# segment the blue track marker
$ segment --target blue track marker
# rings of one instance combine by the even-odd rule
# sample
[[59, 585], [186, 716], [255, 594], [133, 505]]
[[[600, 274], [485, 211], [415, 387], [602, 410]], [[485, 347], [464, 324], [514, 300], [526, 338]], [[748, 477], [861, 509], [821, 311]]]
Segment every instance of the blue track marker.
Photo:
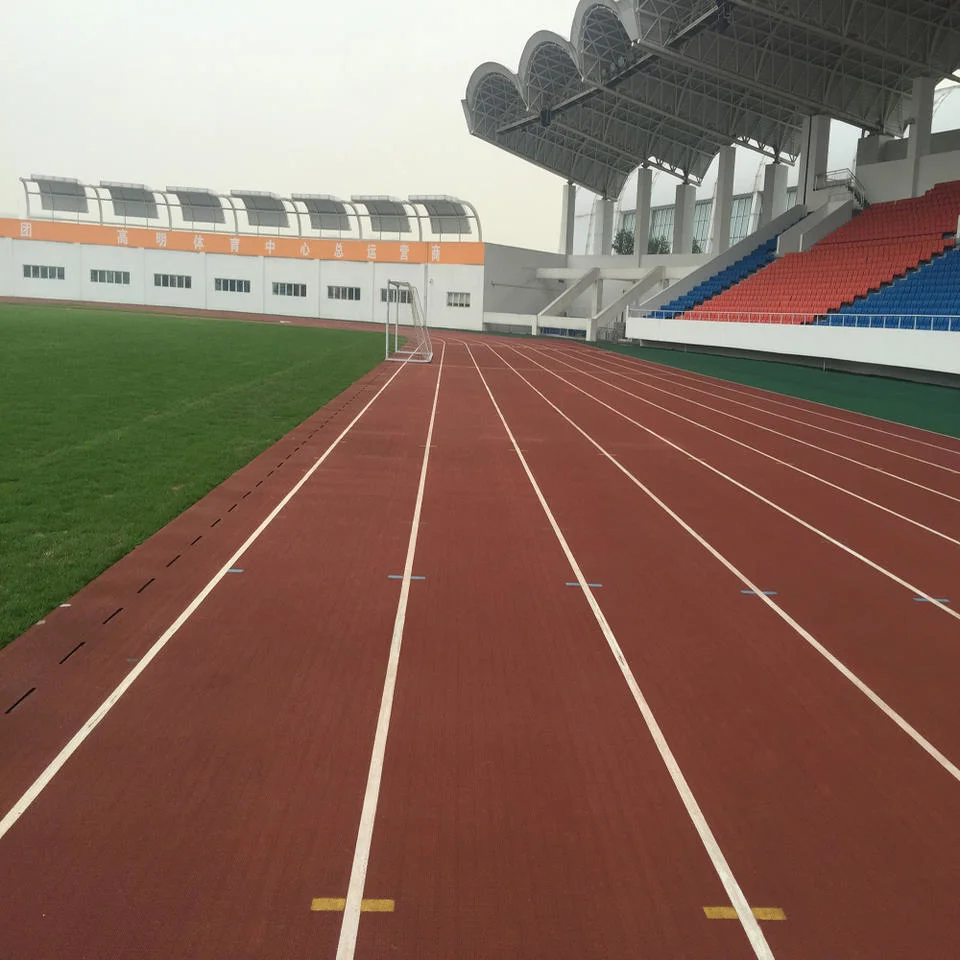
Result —
[[227, 571], [230, 573], [242, 573], [245, 571], [241, 568], [232, 568]]
[[[913, 598], [915, 602], [931, 602], [928, 598], [919, 596]], [[945, 604], [949, 604], [950, 600], [946, 598], [932, 598], [934, 601]]]
[[[602, 588], [603, 585], [599, 583], [587, 583], [586, 586], [593, 588]], [[565, 586], [572, 587], [579, 587], [581, 583], [577, 582], [566, 582]]]
[[[776, 591], [760, 591], [761, 594], [767, 596], [776, 596], [778, 592]], [[746, 595], [757, 595], [756, 591], [750, 590], [740, 590], [741, 594]]]
[[[404, 575], [388, 575], [388, 579], [397, 580], [402, 580]], [[427, 577], [423, 576], [411, 576], [411, 580], [425, 581]]]

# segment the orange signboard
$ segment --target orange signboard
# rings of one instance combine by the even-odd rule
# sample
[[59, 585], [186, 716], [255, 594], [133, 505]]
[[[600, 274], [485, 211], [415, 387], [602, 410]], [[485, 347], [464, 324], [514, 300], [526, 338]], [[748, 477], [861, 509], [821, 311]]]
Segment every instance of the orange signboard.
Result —
[[207, 233], [43, 220], [0, 219], [0, 237], [18, 239], [118, 247], [212, 253], [239, 256], [261, 256], [290, 259], [425, 264], [480, 265], [484, 264], [484, 244], [477, 242], [436, 242], [364, 240], [344, 240]]

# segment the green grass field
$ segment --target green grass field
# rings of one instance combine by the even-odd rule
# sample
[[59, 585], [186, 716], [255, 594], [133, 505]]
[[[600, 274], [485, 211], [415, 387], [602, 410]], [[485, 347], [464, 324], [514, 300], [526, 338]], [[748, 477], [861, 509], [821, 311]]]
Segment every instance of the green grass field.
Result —
[[785, 363], [626, 345], [601, 345], [613, 351], [678, 368], [818, 402], [900, 423], [906, 424], [960, 438], [960, 389], [832, 371]]
[[377, 364], [383, 356], [383, 334], [35, 305], [0, 304], [0, 648]]

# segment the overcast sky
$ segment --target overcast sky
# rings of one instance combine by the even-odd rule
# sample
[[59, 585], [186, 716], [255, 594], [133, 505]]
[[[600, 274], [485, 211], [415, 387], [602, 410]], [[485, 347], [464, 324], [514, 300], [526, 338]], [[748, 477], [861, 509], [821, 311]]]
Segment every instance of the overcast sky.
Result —
[[99, 180], [139, 181], [155, 188], [177, 185], [331, 194], [454, 194], [476, 203], [490, 240], [556, 250], [563, 181], [468, 135], [461, 103], [472, 70], [485, 60], [499, 60], [516, 70], [524, 42], [538, 29], [548, 28], [569, 36], [576, 0], [488, 0], [463, 4], [448, 0], [168, 0], [146, 3], [135, 0], [35, 0], [30, 4], [0, 1], [0, 212], [21, 213], [24, 206], [18, 177], [36, 173]]
[[331, 194], [454, 194], [476, 203], [490, 241], [556, 250], [563, 181], [468, 135], [460, 101], [473, 68], [491, 59], [516, 70], [525, 41], [538, 29], [551, 29], [568, 37], [577, 0], [483, 0], [464, 4], [447, 0], [167, 0], [163, 2], [38, 0], [28, 4], [0, 1], [0, 212], [20, 214], [24, 206], [18, 177], [35, 174], [145, 183], [157, 189], [170, 185]]

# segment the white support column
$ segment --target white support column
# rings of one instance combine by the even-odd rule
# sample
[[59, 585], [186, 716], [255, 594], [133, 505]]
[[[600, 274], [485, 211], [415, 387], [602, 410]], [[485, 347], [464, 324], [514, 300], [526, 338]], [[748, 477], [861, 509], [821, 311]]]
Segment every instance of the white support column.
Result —
[[802, 130], [801, 151], [797, 203], [811, 205], [816, 177], [827, 172], [828, 156], [830, 137], [830, 116], [816, 115], [804, 118]]
[[602, 279], [598, 278], [595, 284], [595, 292], [594, 309], [591, 317], [587, 319], [586, 340], [589, 342], [595, 342], [597, 333], [597, 318], [603, 309], [603, 290], [604, 284]]
[[764, 173], [764, 184], [762, 193], [760, 218], [758, 227], [762, 228], [786, 211], [788, 170], [786, 166], [777, 162], [767, 164]]
[[612, 254], [612, 247], [614, 236], [614, 213], [615, 201], [604, 197], [601, 201], [600, 234], [600, 248], [597, 253], [601, 256], [608, 256]]
[[681, 183], [676, 186], [672, 253], [688, 254], [692, 252], [694, 233], [694, 210], [696, 199], [696, 186], [686, 183]]
[[562, 249], [566, 256], [574, 255], [574, 238], [576, 211], [576, 198], [577, 188], [575, 183], [568, 181], [564, 186], [561, 223]]
[[634, 235], [634, 252], [637, 265], [647, 253], [650, 230], [652, 191], [652, 182], [653, 170], [648, 167], [641, 167], [637, 173], [637, 198], [636, 217]]
[[913, 81], [912, 94], [912, 121], [908, 141], [908, 157], [911, 174], [911, 197], [917, 197], [919, 193], [920, 164], [923, 157], [929, 154], [934, 100], [935, 81], [930, 78], [918, 78]]
[[723, 148], [718, 152], [718, 175], [712, 211], [711, 253], [716, 256], [726, 251], [729, 247], [731, 225], [736, 153], [735, 148], [731, 145]]

